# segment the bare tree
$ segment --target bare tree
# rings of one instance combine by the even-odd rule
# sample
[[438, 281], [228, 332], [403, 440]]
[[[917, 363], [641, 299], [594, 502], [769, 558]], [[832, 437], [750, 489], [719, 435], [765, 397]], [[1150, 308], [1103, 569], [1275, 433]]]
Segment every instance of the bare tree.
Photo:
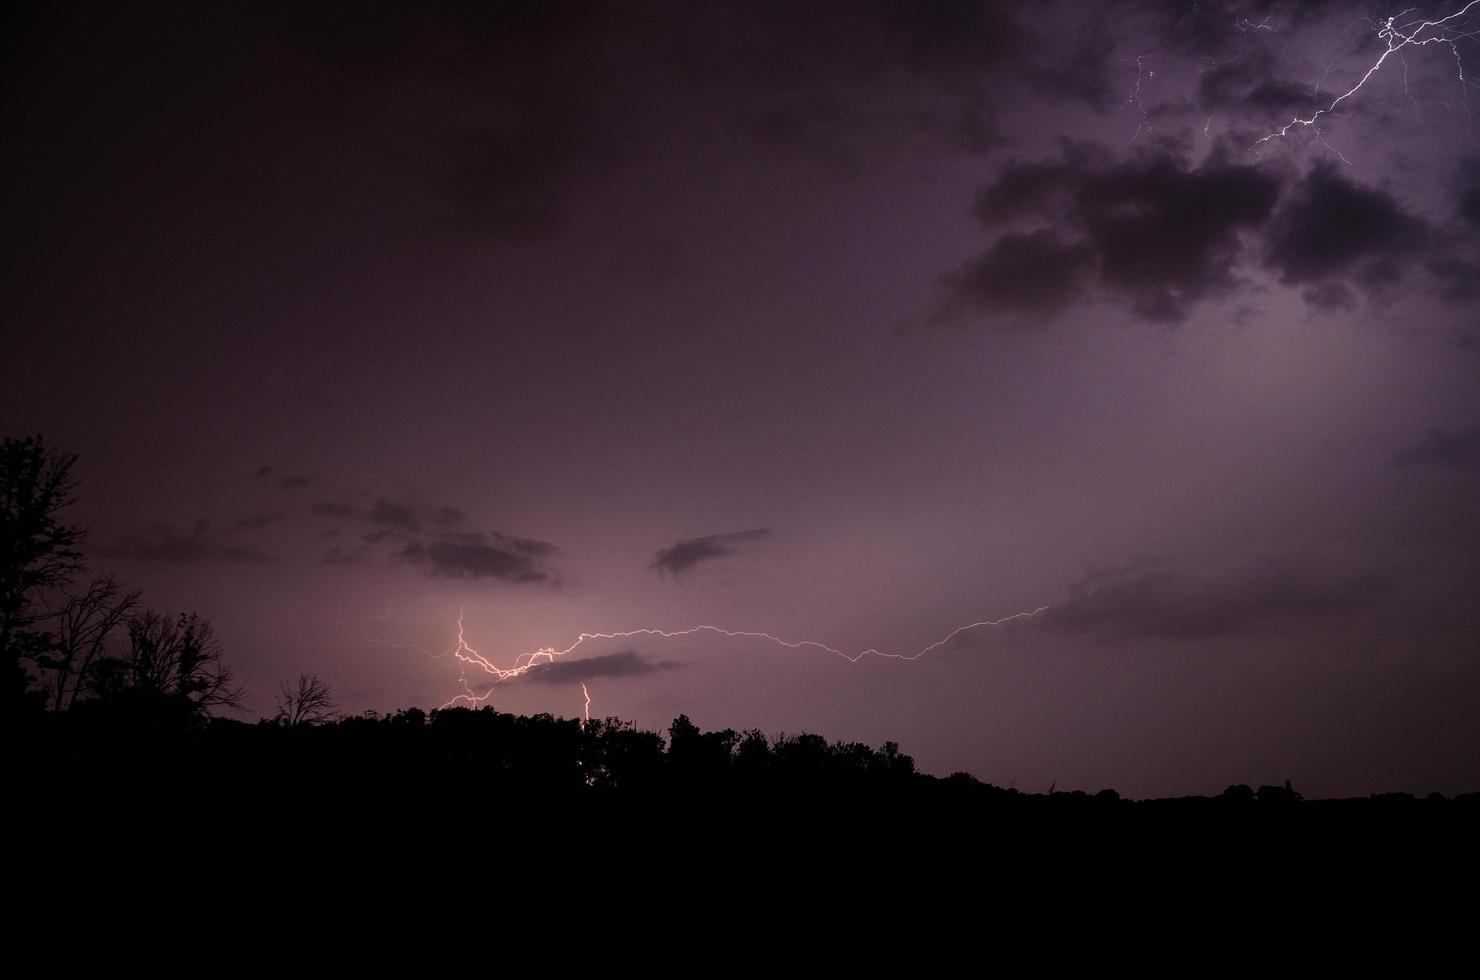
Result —
[[333, 720], [337, 715], [337, 705], [332, 699], [329, 686], [315, 674], [299, 674], [296, 687], [292, 689], [286, 681], [280, 685], [277, 720], [282, 724], [293, 727], [318, 725]]
[[246, 693], [225, 663], [210, 623], [195, 614], [174, 616], [146, 609], [129, 615], [127, 622], [128, 644], [121, 657], [102, 657], [92, 665], [87, 683], [88, 691], [103, 699], [128, 691], [135, 696], [146, 695], [185, 701], [193, 713], [204, 714], [214, 708], [241, 708]]
[[55, 627], [47, 652], [36, 659], [39, 667], [52, 672], [47, 684], [52, 710], [70, 708], [87, 685], [92, 667], [102, 659], [109, 639], [137, 612], [142, 592], [136, 589], [127, 591], [110, 575], [93, 580], [85, 591], [67, 597], [60, 609], [53, 616]]

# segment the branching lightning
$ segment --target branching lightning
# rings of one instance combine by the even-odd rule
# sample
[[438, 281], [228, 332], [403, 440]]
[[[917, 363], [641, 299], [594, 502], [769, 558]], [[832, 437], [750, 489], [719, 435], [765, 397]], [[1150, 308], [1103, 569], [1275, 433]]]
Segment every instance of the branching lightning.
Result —
[[[995, 619], [978, 621], [958, 627], [940, 639], [910, 655], [871, 648], [853, 654], [815, 640], [788, 640], [764, 631], [734, 630], [712, 625], [700, 625], [679, 629], [642, 628], [607, 632], [583, 632], [565, 648], [545, 647], [517, 655], [508, 666], [500, 667], [467, 642], [463, 611], [459, 611], [455, 644], [440, 653], [415, 644], [400, 643], [362, 633], [364, 642], [419, 652], [430, 657], [456, 659], [461, 692], [440, 706], [445, 709], [459, 704], [476, 705], [487, 700], [499, 684], [518, 678], [568, 655], [591, 641], [645, 637], [668, 639], [707, 634], [737, 639], [752, 639], [795, 650], [809, 649], [834, 655], [854, 664], [869, 656], [906, 662], [916, 661], [951, 642], [962, 634], [982, 628], [999, 626], [1036, 617], [1049, 607], [1040, 607]], [[584, 720], [589, 721], [591, 698], [586, 684], [582, 683]], [[475, 689], [472, 680], [480, 675], [492, 682], [481, 694]]]
[[1135, 58], [1136, 76], [1133, 86], [1127, 98], [1122, 104], [1122, 109], [1135, 105], [1139, 116], [1139, 123], [1127, 146], [1133, 146], [1139, 138], [1149, 127], [1149, 116], [1141, 99], [1141, 91], [1143, 80], [1155, 79], [1156, 73], [1154, 69], [1147, 69], [1145, 63], [1154, 56], [1142, 53]]
[[[1461, 8], [1444, 17], [1432, 20], [1417, 19], [1403, 20], [1416, 8], [1409, 8], [1398, 14], [1377, 22], [1376, 36], [1384, 42], [1384, 50], [1350, 88], [1307, 117], [1296, 116], [1283, 126], [1256, 141], [1256, 146], [1284, 136], [1297, 127], [1313, 128], [1319, 141], [1330, 148], [1317, 124], [1321, 117], [1332, 113], [1344, 102], [1354, 97], [1393, 55], [1397, 54], [1405, 70], [1405, 92], [1407, 68], [1405, 50], [1437, 44], [1447, 47], [1455, 59], [1458, 71], [1458, 79], [1462, 86], [1475, 85], [1465, 75], [1463, 62], [1458, 46], [1459, 41], [1480, 37], [1480, 29], [1458, 30], [1458, 22], [1480, 5], [1480, 0], [1469, 0]], [[1327, 74], [1332, 69], [1328, 63]]]

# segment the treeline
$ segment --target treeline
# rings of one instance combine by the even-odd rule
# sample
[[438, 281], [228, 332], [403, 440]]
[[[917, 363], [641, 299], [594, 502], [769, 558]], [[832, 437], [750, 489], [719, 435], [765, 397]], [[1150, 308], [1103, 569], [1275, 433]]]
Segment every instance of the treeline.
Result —
[[[10, 773], [57, 793], [150, 792], [176, 797], [204, 789], [263, 800], [289, 795], [297, 801], [389, 789], [398, 797], [423, 800], [458, 794], [483, 800], [517, 800], [723, 798], [729, 801], [869, 800], [877, 807], [934, 803], [955, 814], [997, 810], [1116, 813], [1127, 805], [1114, 790], [1030, 793], [990, 786], [963, 772], [943, 778], [922, 774], [893, 741], [877, 749], [855, 742], [830, 742], [815, 734], [767, 736], [758, 731], [703, 731], [681, 714], [663, 735], [614, 718], [583, 720], [505, 714], [488, 707], [341, 715], [327, 686], [313, 673], [281, 686], [274, 715], [254, 724], [219, 712], [245, 702], [209, 622], [194, 614], [170, 614], [146, 607], [140, 593], [107, 576], [88, 579], [81, 549], [87, 530], [62, 518], [73, 499], [75, 456], [49, 448], [39, 436], [0, 443], [0, 612]], [[1150, 802], [1219, 808], [1219, 812], [1280, 811], [1301, 802], [1300, 793], [1285, 785], [1231, 786], [1217, 798]], [[1480, 794], [1453, 801], [1391, 794], [1369, 800], [1387, 804], [1476, 805]]]
[[415, 707], [390, 714], [366, 713], [295, 726], [270, 718], [253, 724], [229, 718], [212, 718], [203, 726], [141, 725], [142, 717], [83, 710], [49, 718], [45, 741], [51, 767], [72, 772], [136, 774], [223, 771], [240, 783], [289, 782], [447, 786], [467, 785], [544, 793], [646, 793], [679, 789], [709, 792], [779, 788], [800, 792], [897, 791], [930, 778], [918, 774], [913, 760], [890, 741], [878, 750], [859, 743], [831, 742], [812, 734], [768, 738], [760, 732], [702, 731], [685, 716], [677, 717], [665, 736], [615, 718], [585, 721], [540, 714], [525, 717], [485, 708], [456, 707], [426, 712]]
[[[275, 795], [290, 786], [299, 798], [388, 791], [431, 800], [451, 793], [481, 800], [667, 799], [675, 796], [757, 802], [777, 799], [870, 800], [880, 806], [940, 804], [963, 812], [1002, 811], [1117, 813], [1124, 807], [1223, 813], [1285, 812], [1304, 801], [1291, 785], [1231, 786], [1216, 797], [1126, 801], [1114, 790], [1029, 793], [987, 784], [964, 772], [942, 778], [919, 772], [913, 759], [891, 741], [876, 749], [858, 742], [829, 741], [815, 734], [765, 736], [761, 731], [703, 730], [681, 714], [664, 735], [615, 718], [584, 721], [543, 714], [520, 716], [482, 706], [340, 716], [294, 725], [279, 717], [252, 723], [217, 716], [200, 725], [181, 725], [173, 718], [83, 709], [49, 716], [32, 755], [40, 768], [91, 785], [111, 781], [151, 785], [231, 788], [235, 793]], [[1354, 801], [1369, 805], [1480, 807], [1480, 793], [1450, 799], [1396, 793]], [[1315, 801], [1325, 807], [1353, 801]]]

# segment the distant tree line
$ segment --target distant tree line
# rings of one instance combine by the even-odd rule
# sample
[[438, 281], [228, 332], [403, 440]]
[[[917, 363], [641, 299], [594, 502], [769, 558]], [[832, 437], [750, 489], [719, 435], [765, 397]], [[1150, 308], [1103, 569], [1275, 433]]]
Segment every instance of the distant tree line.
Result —
[[[483, 706], [342, 715], [324, 681], [310, 672], [280, 686], [274, 716], [251, 723], [218, 712], [241, 709], [245, 700], [210, 623], [194, 613], [165, 613], [145, 605], [141, 593], [108, 576], [88, 577], [82, 550], [88, 529], [64, 519], [74, 501], [73, 454], [58, 452], [35, 436], [0, 443], [0, 647], [12, 769], [68, 789], [152, 786], [178, 792], [193, 784], [300, 801], [333, 789], [352, 793], [386, 785], [422, 800], [458, 793], [483, 799], [674, 798], [761, 801], [798, 798], [937, 802], [951, 812], [975, 812], [982, 806], [1112, 813], [1126, 805], [1115, 791], [1032, 794], [991, 786], [961, 772], [943, 779], [922, 773], [894, 741], [873, 747], [808, 734], [767, 736], [758, 731], [705, 731], [680, 714], [664, 736], [618, 719], [564, 719], [545, 714], [514, 716]], [[1230, 786], [1221, 796], [1194, 802], [1232, 812], [1253, 806], [1264, 812], [1302, 802], [1288, 782], [1281, 786]], [[1411, 802], [1405, 794], [1388, 794], [1385, 802]], [[1190, 801], [1148, 801], [1155, 807]]]

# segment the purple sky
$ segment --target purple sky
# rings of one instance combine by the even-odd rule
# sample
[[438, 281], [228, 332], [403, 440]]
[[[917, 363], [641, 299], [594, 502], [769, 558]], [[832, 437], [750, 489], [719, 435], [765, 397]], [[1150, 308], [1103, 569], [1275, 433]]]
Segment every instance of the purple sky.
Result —
[[[1031, 789], [1114, 787], [1133, 795], [1219, 792], [1227, 783], [1290, 780], [1307, 796], [1480, 787], [1480, 153], [1480, 88], [1480, 7], [1414, 36], [1418, 23], [1463, 10], [1463, 1], [1419, 7], [1382, 35], [1387, 7], [1363, 3], [877, 3], [480, 4], [234, 3], [5, 14], [3, 433], [37, 432], [77, 453], [92, 567], [138, 584], [156, 607], [198, 611], [214, 623], [258, 713], [270, 713], [279, 680], [317, 670], [349, 711], [439, 705], [460, 692], [457, 663], [416, 652], [452, 647], [461, 608], [468, 642], [495, 663], [590, 632], [710, 625], [910, 655], [962, 625], [1047, 606], [1035, 619], [971, 631], [912, 664], [709, 636], [591, 641], [554, 666], [493, 690], [500, 710], [579, 715], [586, 681], [594, 712], [661, 728], [682, 711], [702, 725], [901, 743], [927, 769]], [[1334, 110], [1260, 142], [1337, 101], [1403, 35], [1415, 37]]]

